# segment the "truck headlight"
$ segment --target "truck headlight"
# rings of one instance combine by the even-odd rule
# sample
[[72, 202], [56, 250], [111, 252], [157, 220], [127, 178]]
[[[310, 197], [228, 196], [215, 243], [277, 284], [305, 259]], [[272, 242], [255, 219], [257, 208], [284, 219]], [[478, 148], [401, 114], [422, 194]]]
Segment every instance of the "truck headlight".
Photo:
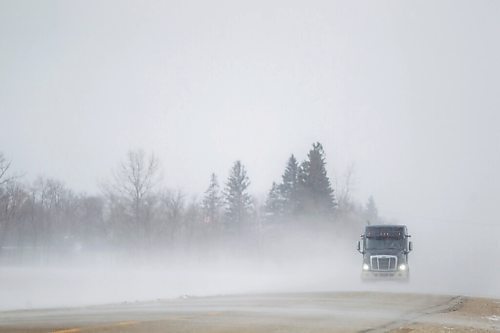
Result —
[[403, 271], [407, 269], [407, 266], [405, 264], [401, 264], [399, 267], [399, 270]]
[[364, 271], [365, 270], [369, 270], [369, 268], [370, 268], [368, 264], [364, 263], [362, 267]]

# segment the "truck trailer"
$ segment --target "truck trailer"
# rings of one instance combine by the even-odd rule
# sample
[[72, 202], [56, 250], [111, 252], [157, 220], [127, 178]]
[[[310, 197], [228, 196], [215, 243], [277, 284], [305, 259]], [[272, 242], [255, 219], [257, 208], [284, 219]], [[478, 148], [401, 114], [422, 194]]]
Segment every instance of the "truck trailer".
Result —
[[410, 271], [408, 260], [408, 255], [412, 250], [412, 242], [408, 240], [411, 236], [408, 234], [406, 225], [368, 225], [365, 229], [365, 233], [361, 235], [361, 239], [357, 245], [358, 251], [363, 255], [362, 270], [361, 277], [363, 281], [372, 280], [392, 280], [409, 281]]

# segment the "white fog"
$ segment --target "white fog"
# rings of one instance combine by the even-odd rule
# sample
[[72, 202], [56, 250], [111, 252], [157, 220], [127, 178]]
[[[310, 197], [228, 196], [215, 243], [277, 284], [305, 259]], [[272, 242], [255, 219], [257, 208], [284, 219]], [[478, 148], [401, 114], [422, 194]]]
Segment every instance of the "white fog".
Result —
[[[64, 316], [23, 326], [32, 311], [43, 309], [75, 309], [109, 304], [146, 306], [163, 302], [202, 299], [232, 306], [226, 296], [261, 297], [281, 305], [280, 294], [324, 310], [323, 298], [335, 301], [341, 295], [384, 300], [398, 308], [400, 294], [418, 298], [406, 305], [380, 317], [368, 309], [354, 311], [373, 320], [340, 327], [325, 320], [317, 329], [364, 332], [404, 327], [424, 331], [439, 328], [500, 330], [495, 318], [500, 318], [500, 271], [499, 213], [500, 187], [500, 85], [500, 3], [492, 1], [155, 1], [62, 1], [0, 0], [0, 333], [21, 330], [86, 330], [94, 320], [81, 319], [81, 327]], [[399, 253], [358, 253], [357, 244], [367, 225], [407, 225], [409, 235]], [[409, 281], [363, 280], [361, 274], [372, 272], [372, 257], [385, 257], [409, 266]], [[147, 322], [129, 332], [163, 332], [166, 326], [119, 313], [116, 322]], [[285, 325], [283, 331], [309, 331], [308, 321]], [[483, 302], [475, 317], [460, 322], [475, 302]], [[8, 316], [10, 312], [20, 315], [18, 322]]]

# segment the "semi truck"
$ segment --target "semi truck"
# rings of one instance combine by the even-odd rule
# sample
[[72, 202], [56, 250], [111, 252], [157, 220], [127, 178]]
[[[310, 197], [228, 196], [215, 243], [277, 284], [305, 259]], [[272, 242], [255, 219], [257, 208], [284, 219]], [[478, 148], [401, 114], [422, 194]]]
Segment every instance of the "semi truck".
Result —
[[412, 242], [409, 240], [410, 236], [405, 225], [367, 225], [365, 231], [357, 245], [357, 250], [363, 255], [362, 270], [361, 277], [363, 281], [370, 280], [393, 280], [408, 281], [410, 276], [410, 269], [408, 261], [408, 255], [413, 249]]

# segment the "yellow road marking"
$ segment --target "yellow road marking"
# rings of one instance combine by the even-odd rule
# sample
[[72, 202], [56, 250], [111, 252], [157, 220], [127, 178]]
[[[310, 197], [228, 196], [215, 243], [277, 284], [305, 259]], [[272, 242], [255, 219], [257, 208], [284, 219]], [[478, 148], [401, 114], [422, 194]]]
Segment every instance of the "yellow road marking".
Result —
[[66, 329], [62, 330], [52, 331], [52, 333], [69, 333], [80, 332], [82, 331], [78, 328], [73, 328], [71, 329]]

